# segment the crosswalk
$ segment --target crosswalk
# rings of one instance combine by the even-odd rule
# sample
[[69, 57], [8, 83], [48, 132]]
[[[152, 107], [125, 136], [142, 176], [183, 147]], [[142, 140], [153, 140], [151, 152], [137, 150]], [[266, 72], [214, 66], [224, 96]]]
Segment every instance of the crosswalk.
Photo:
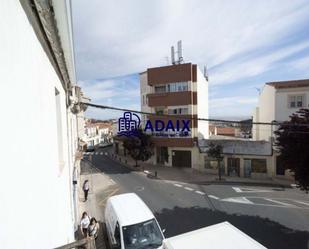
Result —
[[[238, 204], [252, 205], [270, 207], [288, 208], [309, 209], [309, 202], [300, 200], [285, 198], [270, 197], [254, 196], [244, 196], [224, 197], [224, 198], [209, 194], [208, 196], [204, 191], [197, 190], [192, 187], [185, 186], [187, 185], [174, 182], [170, 182], [176, 187], [197, 194], [206, 196], [219, 202]], [[251, 193], [265, 193], [272, 192], [274, 191], [262, 189], [232, 187], [235, 192], [244, 194]]]
[[84, 152], [83, 155], [104, 155], [104, 152]]
[[276, 207], [285, 208], [292, 208], [309, 209], [309, 202], [286, 198], [267, 197], [247, 196], [239, 196], [235, 197], [231, 197], [222, 199], [220, 201], [233, 203], [237, 203], [253, 205], [260, 206]]

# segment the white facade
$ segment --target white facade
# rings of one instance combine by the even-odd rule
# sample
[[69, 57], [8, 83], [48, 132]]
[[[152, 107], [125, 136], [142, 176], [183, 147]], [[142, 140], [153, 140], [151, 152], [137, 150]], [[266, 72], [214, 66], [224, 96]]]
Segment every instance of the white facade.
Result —
[[[198, 67], [197, 68], [197, 112], [198, 118], [208, 118], [209, 110], [208, 112], [209, 107], [208, 100], [208, 82]], [[199, 120], [198, 123], [198, 133], [197, 135], [198, 139], [208, 139], [209, 137], [209, 122], [207, 121], [203, 121]]]
[[[74, 195], [73, 177], [75, 158], [75, 154], [78, 144], [76, 122], [76, 116], [71, 113], [66, 103], [66, 92], [60, 79], [42, 46], [19, 1], [15, 0], [5, 0], [0, 2], [0, 13], [2, 20], [0, 24], [0, 48], [1, 102], [3, 119], [1, 123], [2, 137], [1, 150], [2, 156], [0, 190], [1, 199], [0, 216], [0, 234], [1, 248], [7, 249], [24, 248], [34, 249], [53, 248], [73, 241], [76, 218], [76, 191]], [[54, 7], [55, 15], [71, 81], [75, 80], [70, 21], [70, 5], [68, 1], [55, 1]], [[21, 131], [23, 132], [7, 132], [7, 131]]]
[[[289, 120], [289, 116], [296, 112], [301, 108], [308, 108], [309, 100], [309, 80], [295, 80], [297, 81], [274, 82], [265, 84], [265, 85], [259, 97], [258, 106], [254, 109], [253, 114], [253, 122], [270, 122], [275, 121], [280, 122]], [[276, 126], [264, 125], [253, 125], [253, 140], [264, 140], [269, 141], [273, 135], [273, 131], [275, 130]], [[299, 103], [302, 102], [300, 106], [296, 103], [291, 106], [291, 101], [298, 98], [300, 99]]]
[[99, 144], [100, 143], [110, 143], [112, 140], [112, 135], [113, 131], [112, 130], [112, 124], [96, 123], [89, 123], [87, 124], [86, 124], [84, 129], [85, 129], [83, 140], [87, 143], [87, 146], [95, 146]]

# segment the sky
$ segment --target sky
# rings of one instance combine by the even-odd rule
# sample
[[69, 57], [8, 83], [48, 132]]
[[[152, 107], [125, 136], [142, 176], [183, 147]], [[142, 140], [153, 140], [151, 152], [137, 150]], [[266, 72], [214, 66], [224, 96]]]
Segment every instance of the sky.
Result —
[[[140, 0], [94, 0], [90, 1], [73, 0], [73, 25], [76, 67], [78, 83], [86, 95], [91, 98], [93, 103], [140, 110], [139, 74], [148, 68], [167, 65], [170, 54], [170, 46], [176, 45], [178, 40], [182, 40], [184, 61], [197, 64], [202, 70], [205, 64], [209, 71], [209, 112], [211, 117], [250, 117], [258, 99], [259, 93], [266, 82], [275, 81], [309, 78], [309, 0], [261, 0], [257, 1], [245, 0], [154, 0], [150, 1]], [[113, 111], [95, 109], [89, 107], [85, 116], [100, 119], [118, 118], [122, 113]]]

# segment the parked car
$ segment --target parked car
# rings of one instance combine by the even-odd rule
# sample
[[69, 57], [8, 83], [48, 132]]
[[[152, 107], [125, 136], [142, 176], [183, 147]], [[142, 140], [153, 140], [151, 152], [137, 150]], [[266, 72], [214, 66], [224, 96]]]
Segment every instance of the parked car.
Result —
[[156, 219], [151, 211], [141, 199], [134, 193], [128, 193], [110, 197], [107, 201], [105, 212], [105, 221], [107, 236], [109, 242], [110, 248], [119, 249], [145, 249], [162, 248], [162, 244], [164, 237], [163, 233]]
[[95, 147], [91, 145], [87, 146], [86, 152], [87, 150], [87, 152], [91, 152], [95, 151]]

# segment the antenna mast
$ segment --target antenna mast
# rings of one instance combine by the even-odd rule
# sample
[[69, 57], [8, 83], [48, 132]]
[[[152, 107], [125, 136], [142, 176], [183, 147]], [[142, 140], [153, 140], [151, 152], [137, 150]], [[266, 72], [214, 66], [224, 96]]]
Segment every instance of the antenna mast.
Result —
[[182, 49], [182, 42], [180, 39], [177, 43], [177, 48], [178, 60], [178, 64], [181, 64], [183, 62]]
[[176, 64], [175, 59], [175, 55], [174, 46], [172, 46], [171, 49], [171, 62], [173, 65]]
[[209, 80], [208, 72], [207, 67], [208, 66], [204, 66], [204, 76], [207, 81]]

